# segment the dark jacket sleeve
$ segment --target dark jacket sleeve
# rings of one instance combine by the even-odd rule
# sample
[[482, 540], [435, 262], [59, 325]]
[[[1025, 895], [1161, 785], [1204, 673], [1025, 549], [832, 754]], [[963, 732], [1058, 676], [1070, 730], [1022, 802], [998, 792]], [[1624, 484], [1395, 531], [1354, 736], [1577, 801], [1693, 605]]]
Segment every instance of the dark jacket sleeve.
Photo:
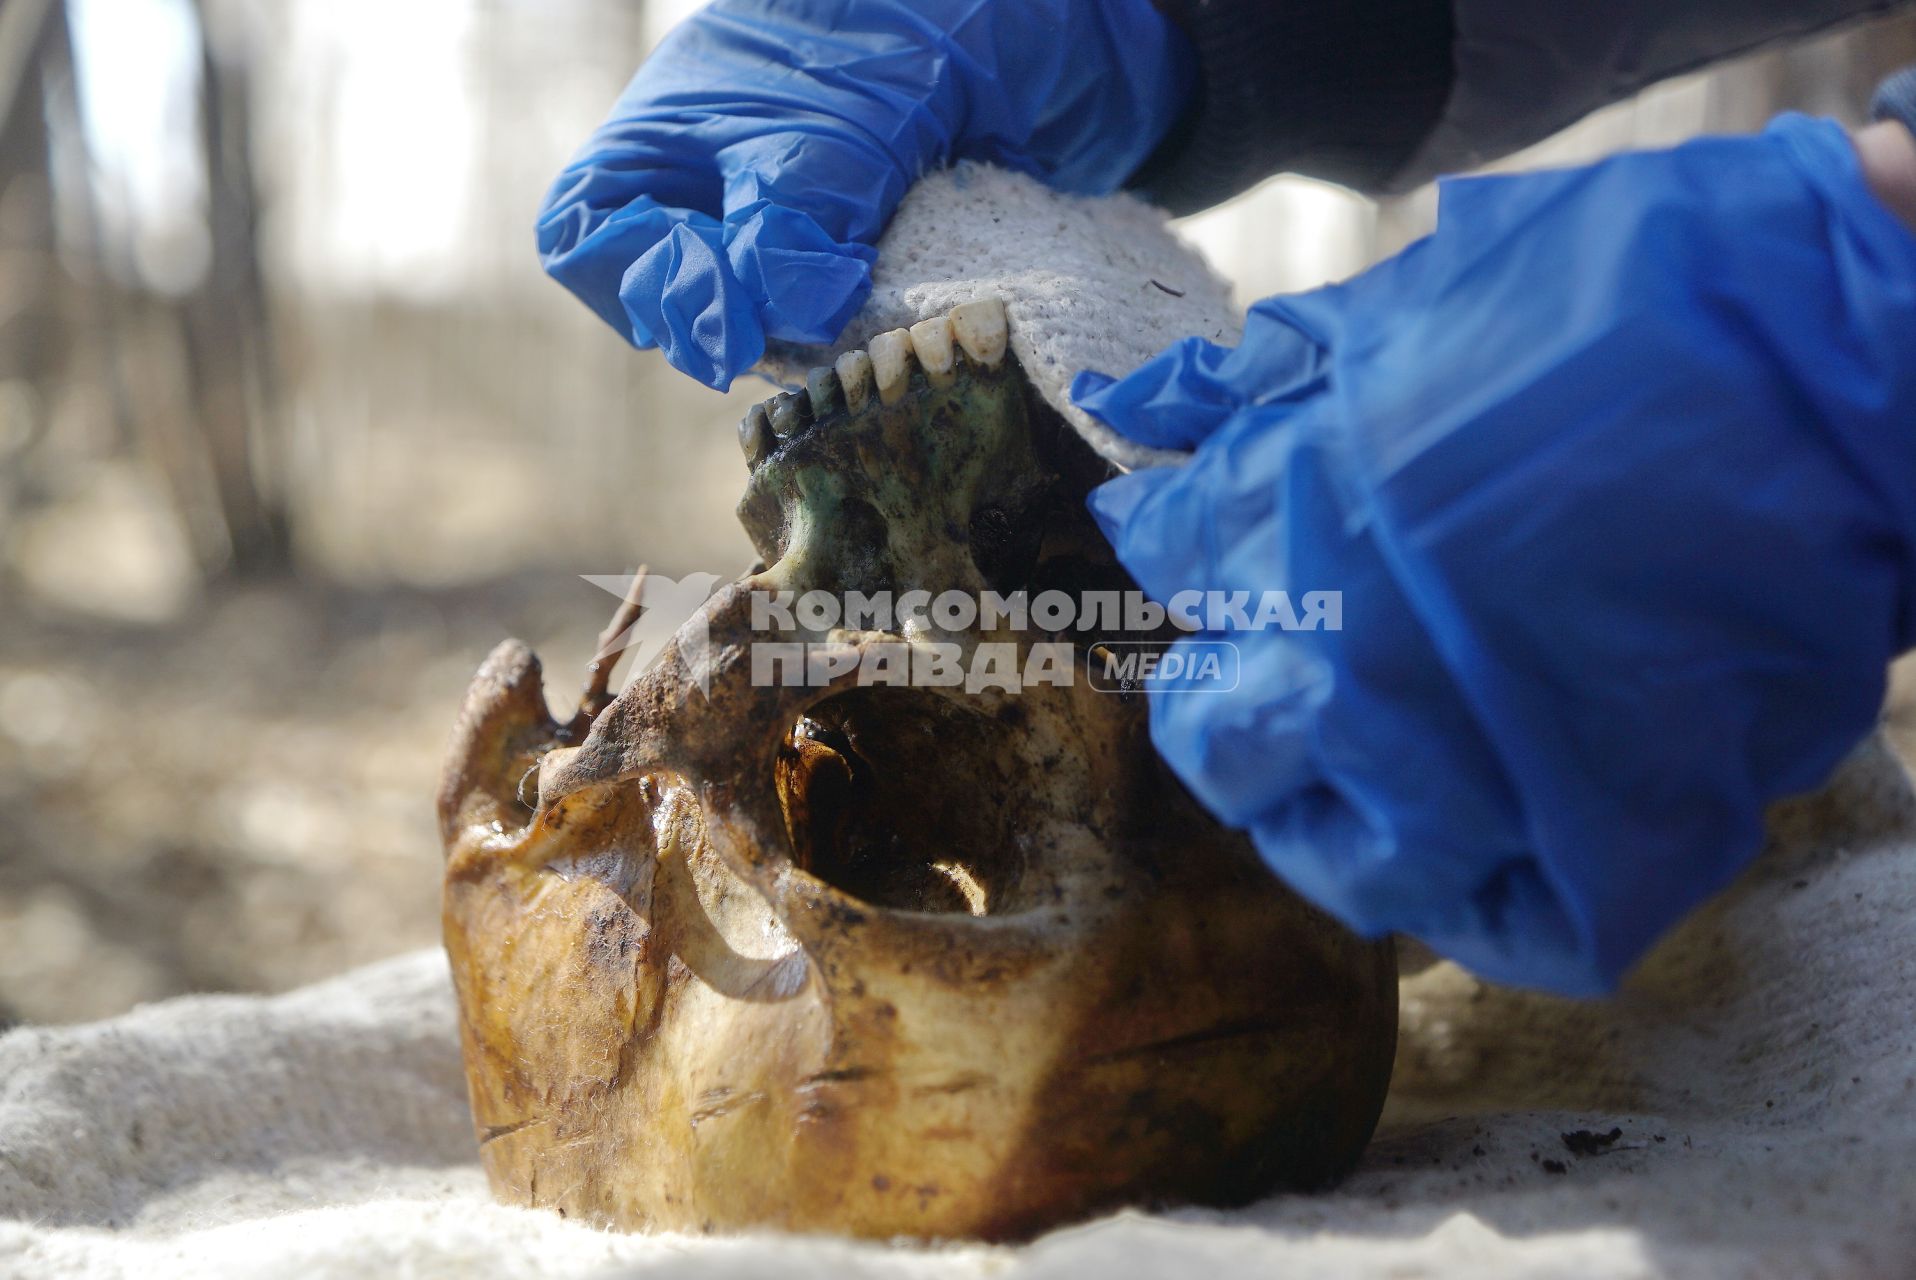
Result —
[[1280, 170], [1308, 174], [1376, 193], [1405, 189], [1441, 172], [1472, 168], [1542, 138], [1593, 110], [1660, 80], [1775, 40], [1800, 36], [1845, 19], [1910, 7], [1913, 0], [1156, 0], [1160, 9], [1190, 37], [1198, 56], [1201, 83], [1192, 109], [1133, 184], [1179, 213], [1207, 207]]

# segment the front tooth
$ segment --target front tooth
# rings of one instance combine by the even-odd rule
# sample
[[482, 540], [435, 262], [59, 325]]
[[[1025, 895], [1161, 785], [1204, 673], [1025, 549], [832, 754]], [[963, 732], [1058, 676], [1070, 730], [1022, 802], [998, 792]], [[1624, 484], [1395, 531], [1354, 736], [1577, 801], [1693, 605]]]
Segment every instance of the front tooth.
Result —
[[782, 393], [770, 402], [770, 421], [773, 432], [780, 439], [788, 439], [803, 429], [806, 417], [801, 406], [801, 398], [793, 393]]
[[772, 449], [775, 443], [772, 428], [765, 405], [761, 403], [753, 406], [740, 422], [738, 430], [740, 444], [749, 467], [755, 467]]
[[994, 297], [971, 301], [954, 307], [949, 314], [951, 330], [958, 343], [973, 360], [988, 366], [995, 366], [1001, 362], [1007, 349], [1008, 331], [1005, 309], [1002, 300]]
[[881, 401], [888, 405], [896, 403], [904, 394], [909, 383], [912, 345], [910, 332], [904, 329], [896, 329], [876, 336], [871, 340], [868, 349], [874, 379]]
[[814, 419], [819, 418], [832, 411], [839, 399], [839, 380], [832, 366], [820, 366], [810, 370], [807, 377], [807, 389]]
[[863, 408], [869, 397], [872, 386], [872, 361], [865, 352], [854, 350], [841, 355], [836, 361], [835, 368], [848, 408], [855, 412]]
[[913, 348], [931, 381], [936, 385], [948, 385], [954, 377], [955, 357], [952, 342], [952, 327], [947, 317], [935, 317], [915, 324], [909, 331]]

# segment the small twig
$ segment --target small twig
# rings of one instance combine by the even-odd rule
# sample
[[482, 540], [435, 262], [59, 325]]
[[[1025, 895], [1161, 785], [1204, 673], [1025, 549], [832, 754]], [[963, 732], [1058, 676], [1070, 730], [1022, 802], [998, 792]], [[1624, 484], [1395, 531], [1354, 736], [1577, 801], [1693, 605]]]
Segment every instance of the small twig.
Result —
[[610, 685], [613, 672], [626, 647], [627, 634], [641, 614], [640, 596], [649, 569], [641, 565], [632, 576], [626, 592], [609, 623], [598, 638], [594, 658], [588, 663], [578, 711], [570, 727], [590, 725], [611, 701]]

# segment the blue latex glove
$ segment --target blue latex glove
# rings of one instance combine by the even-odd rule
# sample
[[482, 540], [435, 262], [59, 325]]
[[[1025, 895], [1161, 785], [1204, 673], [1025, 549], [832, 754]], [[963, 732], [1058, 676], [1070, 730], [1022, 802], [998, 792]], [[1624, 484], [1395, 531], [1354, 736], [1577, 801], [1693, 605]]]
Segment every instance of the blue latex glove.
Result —
[[1112, 191], [1139, 167], [1182, 110], [1193, 77], [1190, 46], [1146, 0], [719, 0], [675, 28], [642, 67], [606, 121], [555, 183], [542, 209], [537, 232], [546, 269], [640, 348], [660, 347], [674, 367], [721, 389], [760, 357], [767, 337], [806, 343], [833, 341], [869, 292], [873, 245], [909, 186], [921, 173], [959, 159], [981, 159], [1037, 176], [1064, 191], [1091, 193]]
[[1758, 137], [1706, 140], [1575, 170], [1447, 183], [1436, 234], [1346, 285], [1258, 305], [1238, 349], [1187, 341], [1120, 382], [1085, 374], [1077, 401], [1138, 441], [1196, 448], [1190, 465], [1123, 476], [1093, 492], [1092, 507], [1123, 561], [1158, 599], [1186, 589], [1343, 591], [1342, 630], [1235, 632], [1242, 684], [1229, 695], [1152, 689], [1153, 738], [1171, 765], [1222, 820], [1250, 831], [1268, 863], [1303, 894], [1368, 934], [1402, 930], [1492, 979], [1575, 994], [1605, 991], [1664, 929], [1728, 881], [1758, 850], [1765, 803], [1813, 787], [1876, 721], [1887, 662], [1916, 638], [1916, 240], [1865, 188], [1852, 147], [1837, 125], [1785, 116]]

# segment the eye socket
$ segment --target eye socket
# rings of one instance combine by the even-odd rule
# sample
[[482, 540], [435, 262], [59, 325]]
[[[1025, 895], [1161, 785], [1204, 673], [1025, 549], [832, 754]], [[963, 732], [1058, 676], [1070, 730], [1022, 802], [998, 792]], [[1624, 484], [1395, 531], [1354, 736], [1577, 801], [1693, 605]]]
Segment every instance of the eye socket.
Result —
[[991, 750], [988, 724], [938, 699], [900, 689], [850, 691], [824, 702], [794, 724], [776, 759], [775, 779], [795, 863], [810, 874], [875, 907], [946, 914], [996, 915], [1016, 908], [1022, 867], [1005, 786], [995, 771], [1002, 753]]

